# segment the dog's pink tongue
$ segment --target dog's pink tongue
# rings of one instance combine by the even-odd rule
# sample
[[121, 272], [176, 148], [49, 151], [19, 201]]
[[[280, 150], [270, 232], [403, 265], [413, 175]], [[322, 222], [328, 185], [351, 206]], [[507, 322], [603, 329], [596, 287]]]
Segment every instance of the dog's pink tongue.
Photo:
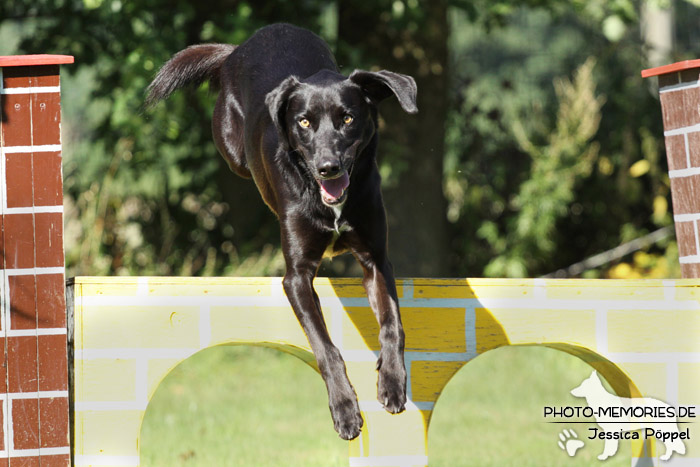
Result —
[[321, 187], [324, 192], [331, 198], [335, 199], [340, 198], [343, 194], [344, 190], [349, 186], [349, 176], [346, 171], [344, 174], [339, 177], [334, 179], [322, 180], [320, 182]]

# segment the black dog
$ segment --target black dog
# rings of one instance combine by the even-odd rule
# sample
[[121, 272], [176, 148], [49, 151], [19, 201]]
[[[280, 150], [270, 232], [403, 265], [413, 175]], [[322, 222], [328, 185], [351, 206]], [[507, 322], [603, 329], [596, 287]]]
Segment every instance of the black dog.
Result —
[[313, 33], [287, 24], [279, 24], [262, 28], [240, 46], [215, 44], [192, 46], [180, 52], [164, 65], [149, 87], [148, 103], [152, 104], [184, 86], [209, 80], [221, 87], [213, 117], [213, 133], [217, 148], [236, 174], [254, 180], [264, 201], [279, 218], [286, 269], [283, 286], [290, 303], [307, 336], [328, 391], [330, 409], [336, 430], [343, 439], [353, 439], [359, 435], [363, 422], [354, 390], [348, 379], [341, 354], [331, 341], [312, 282], [323, 256], [333, 256], [350, 250], [364, 270], [364, 285], [372, 308], [379, 322], [381, 348], [378, 360], [378, 400], [390, 414], [403, 411], [406, 399], [406, 373], [404, 363], [404, 337], [392, 267], [387, 256], [387, 228], [376, 161], [377, 137], [377, 103], [395, 94], [404, 111], [416, 113], [416, 86], [412, 77], [386, 71], [355, 71], [348, 77], [341, 75], [329, 47]]

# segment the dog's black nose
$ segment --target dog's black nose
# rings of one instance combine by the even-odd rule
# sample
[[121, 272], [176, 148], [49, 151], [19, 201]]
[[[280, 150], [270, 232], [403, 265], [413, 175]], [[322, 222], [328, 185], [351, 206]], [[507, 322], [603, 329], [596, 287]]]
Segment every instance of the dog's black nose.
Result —
[[341, 166], [339, 160], [326, 160], [319, 163], [317, 170], [319, 175], [324, 178], [333, 178], [339, 174], [341, 170]]

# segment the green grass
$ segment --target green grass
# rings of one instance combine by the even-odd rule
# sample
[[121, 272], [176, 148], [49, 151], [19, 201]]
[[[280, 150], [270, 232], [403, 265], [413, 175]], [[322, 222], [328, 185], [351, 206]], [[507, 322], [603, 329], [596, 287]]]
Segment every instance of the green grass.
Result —
[[[320, 377], [297, 358], [271, 349], [255, 347], [219, 347], [203, 351], [181, 364], [164, 380], [150, 404], [143, 423], [141, 441], [142, 466], [347, 466], [348, 446], [334, 432], [328, 409], [325, 387]], [[537, 466], [629, 466], [630, 442], [621, 442], [618, 454], [603, 463], [595, 459], [603, 450], [603, 440], [587, 440], [588, 425], [558, 425], [543, 422], [544, 405], [581, 406], [583, 401], [570, 395], [569, 391], [590, 374], [591, 368], [574, 357], [551, 349], [533, 347], [510, 348], [489, 352], [465, 366], [451, 381], [435, 407], [429, 434], [430, 466]], [[558, 435], [563, 428], [574, 428], [586, 445], [572, 459], [557, 447]]]
[[[436, 404], [429, 431], [430, 467], [479, 466], [507, 467], [586, 466], [600, 465], [607, 467], [630, 466], [630, 442], [621, 441], [617, 455], [603, 462], [597, 460], [597, 456], [602, 453], [604, 441], [600, 440], [587, 440], [589, 424], [553, 424], [545, 422], [543, 414], [544, 406], [585, 406], [585, 400], [570, 395], [569, 391], [580, 384], [592, 371], [591, 367], [580, 360], [562, 352], [542, 347], [506, 347], [486, 353], [462, 368], [449, 383]], [[558, 447], [558, 435], [564, 428], [573, 429], [586, 444], [571, 458]]]
[[348, 444], [336, 435], [329, 415], [325, 385], [317, 373], [297, 358], [272, 349], [257, 347], [216, 347], [202, 351], [184, 362], [169, 374], [158, 389], [147, 410], [142, 428], [141, 443], [141, 466], [320, 466], [347, 466]]

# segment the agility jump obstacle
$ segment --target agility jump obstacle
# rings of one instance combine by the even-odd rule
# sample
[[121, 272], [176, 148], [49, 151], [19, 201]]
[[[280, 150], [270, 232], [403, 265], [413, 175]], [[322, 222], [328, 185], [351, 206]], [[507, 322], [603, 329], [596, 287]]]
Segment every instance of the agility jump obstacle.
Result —
[[[452, 376], [470, 360], [490, 350], [507, 345], [544, 345], [583, 359], [607, 379], [619, 396], [652, 395], [675, 405], [700, 405], [700, 280], [661, 281], [559, 280], [439, 280], [417, 279], [400, 281], [397, 285], [406, 335], [406, 360], [409, 402], [405, 413], [388, 415], [376, 400], [376, 364], [379, 329], [359, 279], [319, 279], [315, 282], [330, 335], [346, 360], [348, 374], [357, 392], [365, 425], [359, 438], [350, 442], [350, 466], [428, 466], [427, 433], [435, 402]], [[247, 344], [271, 347], [295, 355], [314, 368], [316, 364], [305, 337], [285, 297], [280, 278], [113, 278], [76, 277], [69, 287], [68, 301], [74, 323], [75, 465], [139, 465], [139, 428], [149, 400], [163, 378], [178, 364], [200, 350], [223, 344]], [[690, 439], [685, 457], [674, 456], [668, 465], [699, 465], [700, 442]], [[633, 466], [655, 465], [652, 445], [633, 444]]]
[[[65, 299], [62, 236], [62, 202], [59, 65], [74, 61], [66, 56], [0, 57], [0, 334], [5, 350], [2, 357], [0, 465], [84, 465], [139, 465], [138, 441], [142, 417], [160, 381], [173, 367], [199, 350], [219, 344], [263, 345], [294, 354], [313, 367], [316, 361], [283, 293], [280, 278], [243, 279], [205, 278], [76, 278], [70, 282]], [[651, 395], [675, 405], [700, 406], [700, 281], [688, 279], [674, 281], [502, 280], [403, 280], [398, 285], [405, 329], [409, 400], [405, 414], [388, 415], [376, 401], [377, 326], [359, 280], [315, 280], [332, 337], [347, 360], [348, 373], [358, 393], [365, 426], [360, 437], [350, 443], [350, 466], [427, 466], [427, 431], [434, 405], [451, 376], [467, 362], [492, 349], [508, 345], [543, 345], [577, 356], [598, 370], [620, 396]], [[699, 277], [700, 165], [698, 63], [683, 62], [678, 68], [647, 71], [647, 76], [660, 75], [666, 142], [670, 160], [674, 212], [684, 278]], [[700, 461], [700, 443], [696, 436], [685, 442], [687, 453], [663, 465], [697, 465]], [[634, 466], [657, 465], [654, 443], [633, 444]]]

